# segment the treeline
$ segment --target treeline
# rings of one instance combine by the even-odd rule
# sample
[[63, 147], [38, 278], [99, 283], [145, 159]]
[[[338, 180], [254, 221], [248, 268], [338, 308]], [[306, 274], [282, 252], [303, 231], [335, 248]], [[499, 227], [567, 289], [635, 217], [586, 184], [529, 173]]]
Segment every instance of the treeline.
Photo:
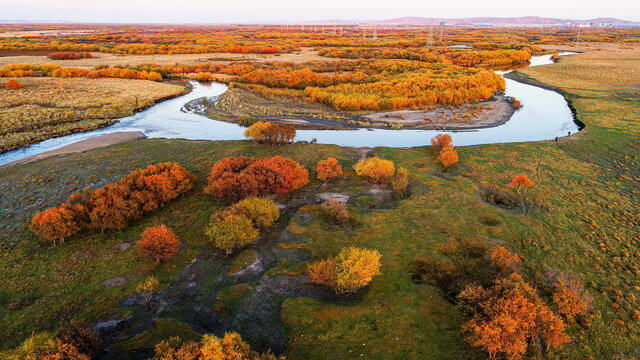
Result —
[[104, 68], [93, 70], [89, 70], [80, 68], [68, 67], [64, 67], [54, 64], [37, 65], [27, 64], [9, 64], [0, 70], [0, 77], [55, 77], [64, 78], [73, 77], [102, 78], [113, 78], [132, 79], [156, 81], [162, 81], [163, 77], [160, 73], [152, 71], [139, 71], [126, 68]]
[[30, 228], [41, 240], [55, 244], [85, 229], [122, 229], [131, 221], [139, 218], [145, 213], [155, 210], [170, 200], [175, 198], [192, 188], [195, 177], [177, 163], [162, 163], [155, 165], [150, 165], [145, 169], [135, 170], [115, 183], [109, 184], [94, 191], [86, 189], [82, 192], [72, 194], [67, 201], [58, 207], [53, 207], [38, 213], [32, 219]]
[[53, 60], [73, 60], [89, 58], [93, 58], [93, 55], [89, 52], [54, 52], [50, 54], [49, 53], [48, 57]]

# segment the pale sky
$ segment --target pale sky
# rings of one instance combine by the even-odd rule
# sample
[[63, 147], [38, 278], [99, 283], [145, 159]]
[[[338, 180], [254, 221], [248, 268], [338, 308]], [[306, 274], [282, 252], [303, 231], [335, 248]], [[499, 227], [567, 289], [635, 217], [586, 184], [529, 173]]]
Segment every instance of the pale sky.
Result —
[[408, 16], [453, 18], [487, 16], [504, 17], [537, 16], [574, 19], [587, 19], [599, 17], [611, 17], [640, 22], [640, 5], [637, 0], [545, 0], [523, 1], [485, 0], [430, 1], [426, 0], [328, 0], [315, 1], [293, 0], [132, 0], [0, 0], [0, 20], [58, 20], [88, 22], [117, 22], [140, 23], [158, 22], [167, 23], [232, 23], [324, 20], [330, 19], [367, 20], [376, 18], [380, 20]]

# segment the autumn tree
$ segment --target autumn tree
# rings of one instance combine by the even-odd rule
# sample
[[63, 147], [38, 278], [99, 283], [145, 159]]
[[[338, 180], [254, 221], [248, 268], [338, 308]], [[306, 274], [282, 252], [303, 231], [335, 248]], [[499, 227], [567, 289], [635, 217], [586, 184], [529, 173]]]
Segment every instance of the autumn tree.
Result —
[[431, 140], [432, 147], [433, 147], [435, 151], [439, 151], [443, 149], [446, 146], [451, 144], [452, 140], [451, 136], [447, 134], [439, 134], [434, 137]]
[[31, 231], [35, 233], [40, 239], [47, 242], [52, 242], [55, 246], [57, 241], [62, 244], [65, 238], [73, 235], [79, 231], [80, 229], [76, 222], [73, 211], [66, 207], [54, 207], [38, 213], [33, 217], [30, 226]]
[[317, 174], [317, 178], [322, 181], [328, 181], [342, 176], [342, 167], [340, 163], [335, 158], [331, 157], [325, 160], [320, 160], [317, 164], [315, 169]]
[[508, 272], [518, 265], [521, 261], [520, 257], [516, 254], [511, 254], [508, 250], [501, 246], [498, 246], [487, 250], [487, 254], [492, 261], [493, 265], [498, 269], [501, 274]]
[[227, 333], [221, 338], [208, 334], [204, 335], [199, 342], [192, 341], [184, 343], [177, 337], [173, 337], [168, 340], [164, 340], [155, 346], [155, 354], [152, 360], [285, 360], [285, 357], [277, 358], [270, 353], [261, 354], [255, 351], [251, 350], [250, 345], [243, 341], [241, 337], [238, 333]]
[[509, 185], [512, 186], [517, 186], [517, 193], [520, 194], [521, 188], [524, 186], [533, 186], [534, 182], [529, 179], [526, 175], [522, 174], [514, 177]]
[[232, 206], [232, 208], [237, 209], [239, 213], [244, 215], [253, 222], [256, 227], [260, 229], [266, 229], [277, 221], [280, 215], [278, 207], [273, 200], [265, 198], [250, 197], [240, 201]]
[[498, 278], [492, 287], [486, 289], [478, 285], [469, 285], [458, 296], [459, 306], [473, 318], [463, 325], [464, 331], [468, 334], [467, 339], [471, 344], [487, 351], [490, 358], [495, 358], [499, 354], [509, 359], [520, 359], [526, 351], [529, 344], [536, 338], [541, 338], [547, 349], [561, 346], [570, 340], [565, 333], [565, 326], [562, 320], [549, 309], [538, 296], [534, 288], [524, 281], [520, 275], [514, 273], [507, 278]]
[[294, 127], [290, 125], [275, 124], [270, 122], [257, 121], [245, 130], [244, 135], [249, 138], [261, 143], [280, 144], [291, 143], [295, 138], [296, 131]]
[[344, 249], [333, 259], [327, 259], [309, 266], [310, 278], [312, 282], [331, 287], [337, 294], [349, 294], [357, 291], [370, 283], [373, 277], [380, 274], [380, 261], [381, 255], [375, 250], [371, 250], [353, 247]]
[[223, 159], [214, 164], [208, 178], [208, 184], [204, 192], [213, 195], [216, 200], [220, 202], [236, 201], [249, 196], [258, 196], [275, 193], [284, 194], [297, 189], [308, 183], [308, 172], [292, 159], [277, 156], [272, 158], [252, 159], [244, 157], [232, 157]]
[[159, 282], [157, 278], [153, 276], [149, 276], [141, 283], [136, 287], [136, 291], [142, 295], [144, 299], [144, 304], [148, 306], [150, 304], [154, 294], [158, 291], [159, 286]]
[[356, 163], [353, 167], [357, 175], [367, 177], [368, 181], [375, 183], [384, 184], [389, 183], [395, 174], [395, 167], [393, 162], [376, 157], [371, 157], [363, 159]]
[[90, 357], [84, 354], [80, 353], [76, 347], [70, 344], [60, 343], [57, 348], [55, 352], [47, 355], [41, 358], [41, 360], [90, 360]]
[[16, 89], [21, 87], [22, 86], [20, 82], [18, 80], [14, 79], [10, 79], [5, 83], [5, 87], [8, 89]]
[[573, 320], [578, 315], [585, 313], [587, 309], [587, 303], [582, 298], [579, 291], [582, 289], [582, 284], [576, 280], [570, 281], [560, 280], [554, 285], [553, 296], [553, 300], [558, 309], [558, 312], [566, 316], [567, 319]]
[[229, 253], [236, 249], [240, 248], [247, 245], [255, 240], [259, 234], [258, 230], [254, 228], [253, 224], [250, 219], [243, 215], [232, 215], [220, 220], [212, 219], [209, 226], [206, 230], [205, 233], [216, 247]]
[[155, 260], [158, 263], [163, 260], [167, 260], [174, 256], [179, 251], [180, 241], [174, 232], [164, 225], [157, 226], [149, 227], [142, 232], [140, 240], [136, 243], [138, 254], [142, 257]]

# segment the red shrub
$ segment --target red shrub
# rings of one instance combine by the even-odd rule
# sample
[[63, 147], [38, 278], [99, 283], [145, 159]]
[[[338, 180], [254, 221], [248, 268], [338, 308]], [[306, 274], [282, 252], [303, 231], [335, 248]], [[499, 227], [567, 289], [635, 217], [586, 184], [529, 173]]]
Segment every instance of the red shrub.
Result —
[[55, 52], [50, 54], [49, 53], [48, 57], [53, 60], [74, 60], [88, 58], [93, 58], [92, 54], [89, 52]]
[[14, 79], [11, 79], [6, 82], [5, 87], [8, 89], [16, 89], [21, 87], [22, 86], [18, 80]]

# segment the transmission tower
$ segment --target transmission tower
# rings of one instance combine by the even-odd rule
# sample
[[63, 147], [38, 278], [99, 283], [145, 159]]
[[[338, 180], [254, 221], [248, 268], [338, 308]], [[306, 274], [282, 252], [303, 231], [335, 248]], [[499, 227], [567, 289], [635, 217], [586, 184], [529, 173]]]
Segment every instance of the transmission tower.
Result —
[[576, 40], [576, 45], [579, 45], [580, 39], [581, 29], [579, 29], [578, 34]]
[[377, 39], [377, 19], [374, 19], [374, 24], [373, 35], [373, 39]]
[[431, 23], [429, 28], [429, 32], [428, 36], [427, 45], [429, 47], [433, 47], [433, 23]]
[[439, 39], [441, 44], [442, 44], [443, 38], [443, 28], [441, 27], [440, 35], [440, 39]]

